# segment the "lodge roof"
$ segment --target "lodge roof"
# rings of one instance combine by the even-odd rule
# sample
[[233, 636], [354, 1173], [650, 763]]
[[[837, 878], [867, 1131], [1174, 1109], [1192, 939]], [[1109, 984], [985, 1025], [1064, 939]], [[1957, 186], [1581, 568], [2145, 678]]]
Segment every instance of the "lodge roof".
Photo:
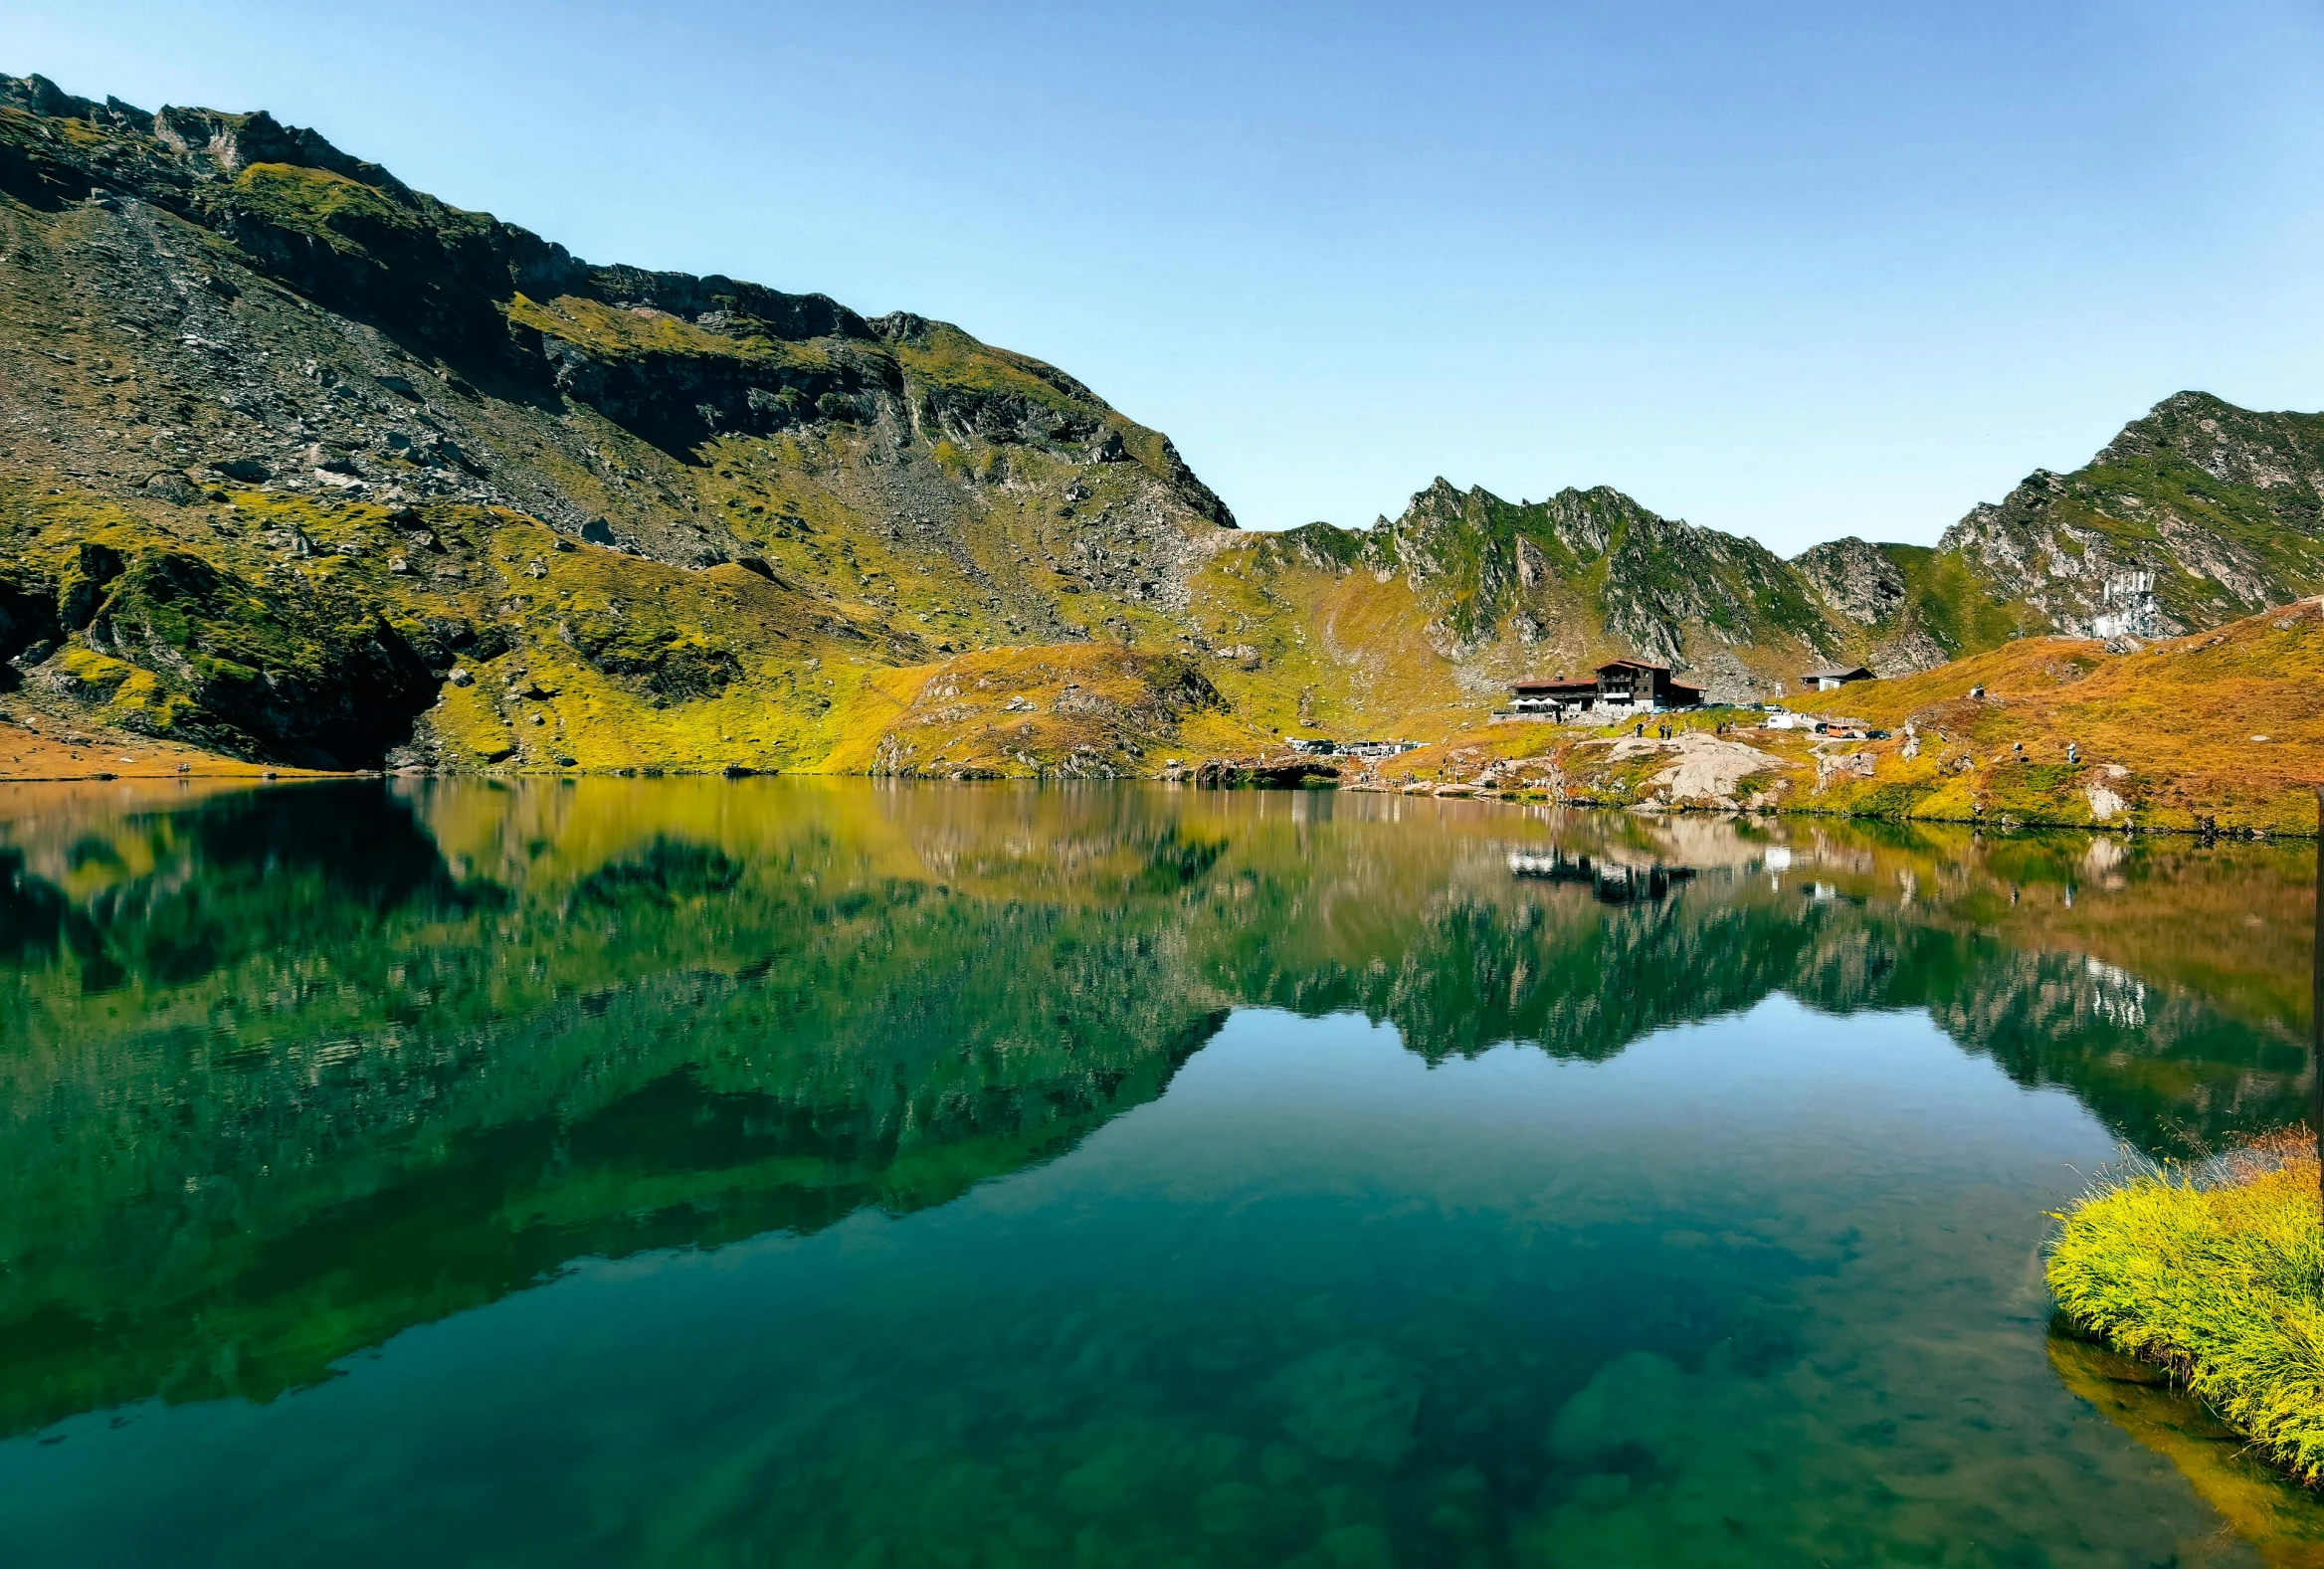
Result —
[[1512, 691], [1522, 693], [1587, 692], [1595, 691], [1598, 683], [1593, 679], [1574, 679], [1561, 678], [1554, 680], [1531, 680], [1512, 683]]
[[1829, 666], [1807, 671], [1802, 676], [1802, 681], [1871, 679], [1872, 674], [1867, 668], [1860, 666], [1841, 667], [1838, 666]]
[[1623, 658], [1607, 662], [1596, 668], [1600, 672], [1625, 668], [1631, 668], [1658, 673], [1667, 674], [1669, 667], [1663, 665], [1633, 658]]

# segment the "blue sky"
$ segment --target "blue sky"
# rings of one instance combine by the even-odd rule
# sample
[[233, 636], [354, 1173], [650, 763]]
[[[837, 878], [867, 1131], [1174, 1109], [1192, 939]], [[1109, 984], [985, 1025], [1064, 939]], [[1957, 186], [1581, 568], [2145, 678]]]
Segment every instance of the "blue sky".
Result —
[[1756, 536], [1786, 553], [1842, 533], [1924, 542], [2035, 467], [2075, 467], [2127, 420], [2183, 386], [2264, 408], [2324, 408], [2323, 10], [2312, 3], [1528, 6], [595, 5], [0, 4], [0, 72], [42, 71], [76, 93], [276, 111], [447, 198], [535, 228], [592, 260], [727, 273], [880, 311], [908, 307], [1065, 366], [1135, 418], [1165, 430], [1250, 526], [1368, 521], [1440, 475], [1516, 497], [1608, 483], [1665, 513]]

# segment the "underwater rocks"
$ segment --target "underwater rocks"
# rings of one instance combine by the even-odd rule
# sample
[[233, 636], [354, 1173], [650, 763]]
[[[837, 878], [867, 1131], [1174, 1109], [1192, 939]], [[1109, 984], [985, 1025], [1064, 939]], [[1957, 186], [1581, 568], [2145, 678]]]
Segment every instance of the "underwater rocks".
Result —
[[1348, 1340], [1306, 1356], [1285, 1369], [1275, 1380], [1275, 1389], [1289, 1405], [1283, 1431], [1316, 1454], [1331, 1460], [1357, 1462], [1386, 1471], [1399, 1466], [1414, 1446], [1417, 1421], [1426, 1386], [1417, 1369], [1378, 1343]]

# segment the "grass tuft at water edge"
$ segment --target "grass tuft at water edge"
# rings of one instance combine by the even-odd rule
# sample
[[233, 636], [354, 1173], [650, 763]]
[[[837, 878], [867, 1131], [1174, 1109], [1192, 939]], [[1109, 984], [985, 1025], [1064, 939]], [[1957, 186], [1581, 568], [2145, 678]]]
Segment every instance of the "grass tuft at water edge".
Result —
[[2103, 1176], [2066, 1212], [2050, 1248], [2046, 1278], [2059, 1309], [2075, 1326], [2142, 1360], [2163, 1365], [2257, 1449], [2309, 1485], [2324, 1483], [2324, 1226], [2320, 1226], [2317, 1161], [2310, 1134], [2292, 1130], [2196, 1164], [2143, 1164]]

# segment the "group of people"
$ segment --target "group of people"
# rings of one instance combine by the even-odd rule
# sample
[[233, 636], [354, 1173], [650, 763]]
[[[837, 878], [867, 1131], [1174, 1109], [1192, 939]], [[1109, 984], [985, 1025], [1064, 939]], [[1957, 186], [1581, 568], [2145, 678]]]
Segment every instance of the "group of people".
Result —
[[[1739, 727], [1732, 721], [1721, 721], [1714, 724], [1713, 729], [1714, 735], [1728, 735]], [[1676, 732], [1676, 727], [1667, 721], [1656, 725], [1658, 739], [1671, 739]], [[1643, 738], [1646, 727], [1646, 722], [1642, 721], [1634, 726], [1634, 736]]]

